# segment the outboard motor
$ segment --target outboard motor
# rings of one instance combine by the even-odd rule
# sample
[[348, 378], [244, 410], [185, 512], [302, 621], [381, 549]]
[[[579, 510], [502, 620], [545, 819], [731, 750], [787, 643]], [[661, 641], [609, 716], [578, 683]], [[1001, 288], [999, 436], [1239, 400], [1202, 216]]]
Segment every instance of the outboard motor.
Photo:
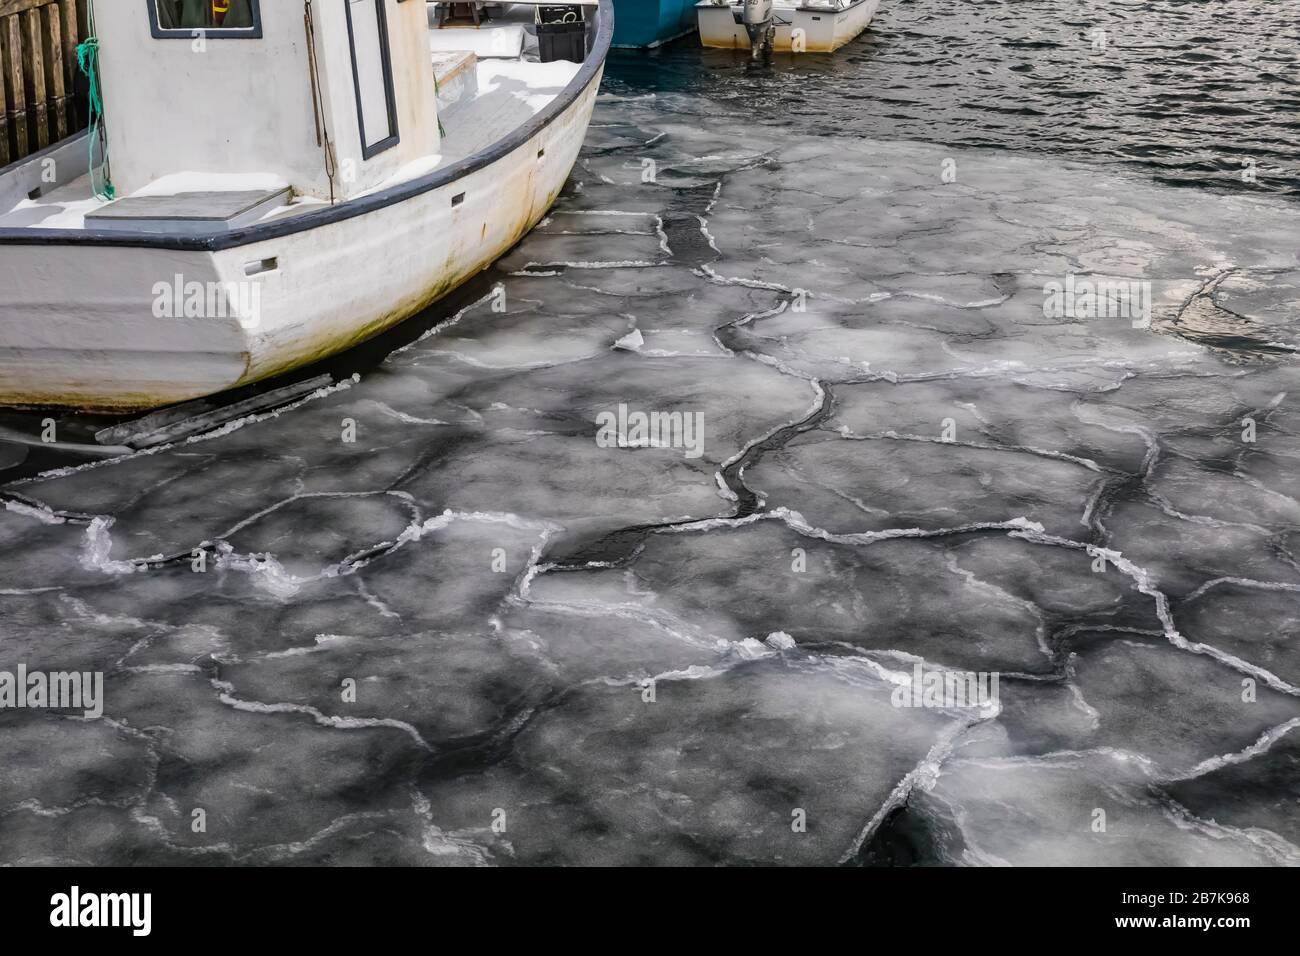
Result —
[[772, 0], [744, 0], [743, 22], [751, 41], [751, 57], [757, 60], [763, 53], [771, 51], [775, 30], [773, 20], [773, 7]]

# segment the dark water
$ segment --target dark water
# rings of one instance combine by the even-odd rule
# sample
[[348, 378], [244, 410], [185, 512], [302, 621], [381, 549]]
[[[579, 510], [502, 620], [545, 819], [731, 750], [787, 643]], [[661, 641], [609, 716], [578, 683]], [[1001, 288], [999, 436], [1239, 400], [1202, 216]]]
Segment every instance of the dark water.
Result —
[[[834, 56], [778, 54], [770, 68], [751, 69], [744, 54], [704, 49], [690, 36], [651, 54], [615, 50], [607, 69], [606, 90], [631, 94], [677, 92], [708, 99], [730, 113], [781, 128], [778, 137], [806, 134], [853, 134], [871, 138], [919, 140], [938, 145], [1046, 151], [1079, 160], [1123, 163], [1144, 170], [1162, 183], [1269, 191], [1300, 197], [1300, 3], [1295, 0], [885, 0], [870, 30]], [[1255, 184], [1241, 179], [1246, 160], [1255, 161]], [[1105, 31], [1105, 50], [1094, 50], [1095, 30]]]

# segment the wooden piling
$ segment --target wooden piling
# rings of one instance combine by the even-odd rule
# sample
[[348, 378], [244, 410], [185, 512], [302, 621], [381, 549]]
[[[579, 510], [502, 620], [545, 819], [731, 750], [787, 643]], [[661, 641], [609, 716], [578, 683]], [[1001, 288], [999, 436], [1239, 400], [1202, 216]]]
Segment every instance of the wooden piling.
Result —
[[76, 99], [77, 81], [76, 45], [85, 37], [86, 0], [0, 0], [0, 166], [7, 165], [61, 140], [85, 127], [86, 107]]

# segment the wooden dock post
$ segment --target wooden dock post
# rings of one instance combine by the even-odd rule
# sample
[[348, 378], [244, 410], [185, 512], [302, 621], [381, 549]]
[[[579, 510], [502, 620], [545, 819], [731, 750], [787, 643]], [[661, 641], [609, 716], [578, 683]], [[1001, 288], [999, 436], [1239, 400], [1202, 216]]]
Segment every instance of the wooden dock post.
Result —
[[86, 0], [0, 0], [0, 166], [7, 165], [61, 140], [85, 127], [85, 108], [78, 108], [76, 46], [84, 38]]

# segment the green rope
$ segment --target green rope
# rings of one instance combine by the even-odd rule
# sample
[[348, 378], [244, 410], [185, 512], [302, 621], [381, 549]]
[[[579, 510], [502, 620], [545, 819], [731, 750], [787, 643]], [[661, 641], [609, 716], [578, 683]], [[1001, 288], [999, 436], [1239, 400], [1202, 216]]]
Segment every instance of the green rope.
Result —
[[439, 85], [435, 66], [434, 71], [435, 104], [434, 105], [435, 110], [438, 114], [437, 119], [440, 138], [445, 138], [446, 134], [445, 129], [442, 123], [440, 112], [438, 109], [437, 100], [439, 93]]
[[78, 44], [76, 50], [78, 69], [87, 77], [89, 86], [90, 131], [88, 141], [90, 175], [92, 191], [96, 197], [110, 202], [116, 194], [110, 176], [106, 141], [103, 146], [104, 161], [103, 166], [104, 177], [102, 187], [96, 182], [95, 153], [95, 142], [103, 139], [103, 106], [98, 83], [98, 68], [99, 39], [94, 34], [93, 8], [88, 14], [90, 34], [85, 41]]

